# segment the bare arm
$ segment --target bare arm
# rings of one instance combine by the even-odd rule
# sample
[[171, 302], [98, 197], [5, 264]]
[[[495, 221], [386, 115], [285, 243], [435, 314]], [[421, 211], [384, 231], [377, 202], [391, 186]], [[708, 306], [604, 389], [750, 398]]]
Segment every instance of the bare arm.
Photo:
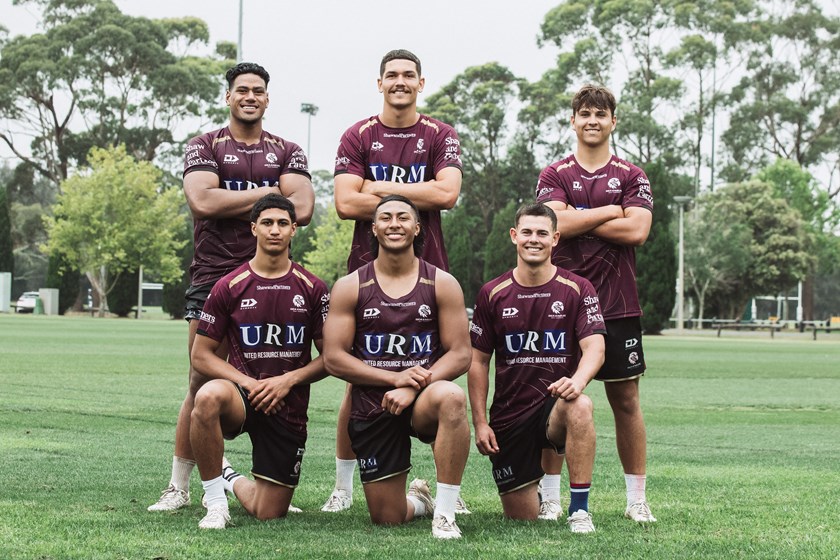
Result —
[[219, 188], [219, 176], [211, 171], [194, 171], [184, 176], [183, 185], [186, 198], [193, 217], [197, 219], [230, 218], [247, 219], [247, 215], [256, 201], [270, 193], [280, 194], [280, 188], [276, 186], [237, 191]]
[[335, 204], [338, 215], [341, 219], [366, 220], [371, 220], [376, 206], [380, 202], [380, 197], [362, 192], [362, 188], [364, 181], [362, 177], [349, 173], [344, 173], [334, 176], [334, 192]]
[[330, 310], [324, 328], [324, 363], [328, 373], [351, 383], [375, 386], [412, 387], [418, 391], [427, 385], [429, 372], [418, 366], [401, 372], [385, 370], [369, 366], [351, 353], [356, 330], [355, 309], [358, 297], [358, 274], [353, 273], [338, 280], [333, 287], [330, 299]]
[[435, 282], [435, 292], [438, 309], [438, 323], [440, 342], [445, 352], [430, 368], [432, 372], [431, 382], [439, 380], [453, 380], [460, 376], [467, 371], [470, 365], [471, 353], [471, 346], [469, 336], [469, 325], [465, 310], [463, 294], [459, 284], [451, 274], [439, 270], [436, 275]]
[[242, 373], [224, 359], [218, 356], [216, 352], [221, 343], [207, 336], [197, 334], [192, 347], [190, 359], [192, 367], [201, 374], [214, 379], [224, 379], [234, 382], [248, 391], [254, 388], [257, 381], [249, 376]]
[[652, 211], [642, 207], [629, 207], [624, 210], [622, 217], [605, 223], [592, 230], [593, 234], [607, 241], [621, 245], [640, 246], [644, 244], [649, 234], [652, 222]]
[[314, 190], [310, 180], [307, 176], [299, 173], [287, 173], [280, 176], [279, 183], [280, 193], [291, 201], [294, 205], [296, 216], [296, 222], [298, 226], [304, 226], [309, 224], [313, 214], [315, 198]]
[[620, 205], [611, 205], [588, 209], [578, 210], [560, 201], [549, 201], [545, 204], [554, 210], [558, 221], [558, 230], [561, 235], [561, 239], [567, 239], [591, 232], [596, 228], [606, 223], [623, 217], [624, 213]]
[[475, 430], [475, 440], [476, 446], [480, 453], [486, 455], [498, 453], [499, 450], [494, 431], [490, 428], [487, 419], [487, 399], [489, 388], [489, 370], [491, 355], [472, 348], [472, 358], [468, 374], [468, 389], [473, 423]]
[[577, 369], [570, 378], [565, 377], [551, 384], [548, 388], [551, 395], [568, 401], [577, 398], [595, 376], [603, 364], [605, 356], [605, 342], [603, 334], [594, 334], [580, 340], [580, 346], [582, 353]]
[[418, 183], [403, 183], [388, 181], [375, 181], [365, 180], [361, 192], [374, 195], [379, 198], [394, 194], [404, 196], [410, 200], [421, 210], [440, 210], [453, 208], [460, 193], [462, 178], [462, 171], [456, 167], [445, 167], [437, 173], [434, 180]]

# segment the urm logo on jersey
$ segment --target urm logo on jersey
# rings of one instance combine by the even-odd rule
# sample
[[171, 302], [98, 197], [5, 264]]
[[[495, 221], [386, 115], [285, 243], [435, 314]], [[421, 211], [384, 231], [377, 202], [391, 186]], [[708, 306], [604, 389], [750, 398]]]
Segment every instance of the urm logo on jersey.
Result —
[[517, 355], [523, 352], [528, 352], [536, 354], [555, 353], [562, 353], [566, 351], [566, 330], [529, 331], [524, 331], [505, 334], [505, 347], [509, 356]]
[[240, 340], [243, 348], [254, 348], [262, 346], [269, 346], [291, 348], [300, 348], [305, 345], [306, 337], [306, 324], [281, 324], [267, 323], [265, 324], [240, 324]]
[[369, 168], [374, 181], [391, 181], [401, 183], [417, 183], [425, 181], [426, 164], [413, 164], [409, 166], [402, 166], [386, 164], [370, 164]]
[[388, 357], [399, 358], [427, 356], [432, 353], [432, 333], [421, 333], [404, 336], [396, 334], [372, 333], [364, 335], [364, 346], [361, 350], [366, 357]]

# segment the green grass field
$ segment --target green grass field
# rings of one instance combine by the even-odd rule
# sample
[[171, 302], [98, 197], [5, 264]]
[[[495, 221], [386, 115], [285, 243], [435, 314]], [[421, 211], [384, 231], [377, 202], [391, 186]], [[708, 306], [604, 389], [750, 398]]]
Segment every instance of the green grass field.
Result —
[[[570, 535], [564, 523], [504, 521], [486, 458], [472, 450], [461, 492], [474, 514], [458, 518], [465, 537], [456, 543], [432, 540], [429, 519], [392, 529], [371, 527], [358, 481], [353, 509], [337, 515], [317, 511], [333, 487], [334, 421], [344, 386], [332, 378], [315, 385], [310, 410], [310, 433], [301, 484], [293, 500], [305, 513], [270, 522], [257, 522], [232, 503], [233, 528], [217, 532], [199, 531], [201, 483], [193, 474], [193, 506], [169, 515], [145, 512], [168, 481], [176, 414], [186, 387], [186, 325], [180, 321], [67, 318], [0, 315], [0, 466], [4, 481], [0, 495], [0, 559], [128, 558], [153, 559], [200, 558], [649, 558], [840, 558], [840, 337], [770, 339], [763, 335], [731, 337], [647, 337], [648, 374], [641, 387], [648, 428], [648, 497], [659, 522], [645, 529], [623, 519], [624, 482], [615, 450], [611, 415], [597, 381], [587, 390], [596, 403], [598, 446], [591, 505], [597, 530], [595, 535]], [[245, 436], [229, 444], [227, 454], [236, 467], [248, 471], [251, 445]], [[434, 479], [429, 448], [415, 443], [413, 475]]]

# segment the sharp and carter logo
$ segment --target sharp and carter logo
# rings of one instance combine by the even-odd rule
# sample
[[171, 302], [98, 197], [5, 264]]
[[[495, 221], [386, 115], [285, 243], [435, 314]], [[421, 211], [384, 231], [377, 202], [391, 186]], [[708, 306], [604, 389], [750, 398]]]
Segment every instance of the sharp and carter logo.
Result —
[[248, 298], [241, 300], [241, 304], [240, 308], [243, 309], [252, 309], [256, 307], [257, 305], [257, 300], [255, 299]]
[[502, 317], [515, 317], [518, 313], [519, 312], [517, 308], [511, 308], [513, 307], [509, 308], [504, 308], [503, 310]]
[[368, 308], [363, 310], [363, 318], [374, 318], [378, 317], [381, 313], [379, 309], [375, 308]]

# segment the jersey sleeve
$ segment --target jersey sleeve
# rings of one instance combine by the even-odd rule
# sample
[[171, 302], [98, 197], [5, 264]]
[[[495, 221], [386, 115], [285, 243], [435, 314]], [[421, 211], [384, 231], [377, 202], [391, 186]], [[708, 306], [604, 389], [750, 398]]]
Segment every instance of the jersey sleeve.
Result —
[[470, 327], [470, 334], [472, 347], [484, 353], [492, 355], [495, 348], [495, 332], [493, 328], [492, 309], [488, 297], [488, 291], [485, 285], [479, 292], [477, 297], [472, 320]]
[[462, 170], [462, 165], [460, 141], [456, 132], [452, 127], [447, 125], [441, 129], [441, 133], [435, 136], [433, 160], [432, 163], [435, 176], [443, 169], [447, 167], [455, 167]]
[[230, 292], [225, 285], [224, 278], [214, 285], [204, 304], [197, 329], [197, 333], [201, 335], [206, 336], [218, 342], [223, 341], [226, 335], [228, 323], [230, 319], [228, 303], [230, 296]]
[[187, 144], [185, 148], [184, 163], [184, 176], [193, 171], [210, 171], [218, 174], [219, 167], [206, 136], [199, 136], [191, 139]]
[[330, 294], [329, 290], [324, 282], [319, 280], [315, 284], [315, 288], [314, 292], [316, 301], [316, 312], [313, 316], [312, 340], [323, 340], [323, 327], [329, 310]]
[[361, 136], [351, 127], [341, 137], [336, 155], [334, 175], [338, 175], [344, 173], [349, 173], [364, 178], [365, 176], [365, 163], [361, 145]]
[[577, 339], [581, 340], [594, 334], [606, 334], [606, 329], [598, 296], [592, 284], [587, 279], [579, 278], [578, 280], [581, 287], [581, 303], [579, 306], [575, 326]]
[[622, 194], [622, 207], [642, 207], [652, 211], [653, 207], [653, 200], [650, 182], [642, 169], [638, 168], [634, 168], [629, 175]]
[[564, 188], [559, 178], [559, 173], [555, 170], [553, 166], [547, 166], [540, 174], [535, 191], [536, 197], [536, 202], [540, 202], [544, 203], [554, 201], [570, 204], [570, 201]]
[[308, 162], [307, 155], [301, 147], [292, 142], [285, 141], [287, 157], [280, 175], [283, 175], [289, 173], [295, 173], [304, 175], [311, 178], [308, 167]]

